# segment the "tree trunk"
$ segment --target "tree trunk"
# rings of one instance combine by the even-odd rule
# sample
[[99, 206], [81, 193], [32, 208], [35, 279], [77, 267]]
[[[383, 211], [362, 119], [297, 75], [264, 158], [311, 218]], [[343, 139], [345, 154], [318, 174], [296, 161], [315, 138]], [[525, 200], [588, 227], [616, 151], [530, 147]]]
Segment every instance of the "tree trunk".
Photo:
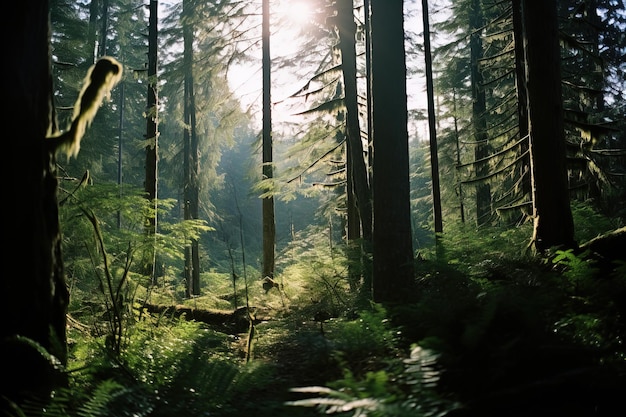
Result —
[[425, 55], [426, 76], [428, 111], [430, 149], [431, 169], [432, 187], [433, 209], [434, 224], [435, 234], [443, 233], [442, 213], [439, 176], [438, 159], [438, 148], [436, 130], [436, 123], [434, 101], [434, 84], [432, 66], [432, 59], [430, 43], [430, 36], [428, 12], [428, 4], [427, 0], [422, 0], [424, 33]]
[[[472, 0], [470, 8], [470, 51], [471, 79], [473, 103], [472, 108], [472, 124], [475, 143], [475, 171], [478, 178], [486, 176], [489, 172], [489, 167], [485, 160], [489, 155], [490, 151], [488, 143], [486, 116], [486, 97], [483, 85], [483, 77], [479, 67], [479, 62], [483, 55], [483, 49], [480, 29], [484, 26], [481, 0]], [[492, 213], [490, 184], [485, 180], [478, 182], [476, 186], [476, 221], [478, 226], [488, 224]]]
[[344, 102], [346, 109], [346, 134], [349, 144], [347, 148], [349, 161], [348, 167], [351, 171], [348, 177], [352, 179], [352, 184], [361, 223], [361, 232], [364, 240], [371, 241], [372, 233], [372, 212], [371, 197], [361, 137], [358, 110], [357, 95], [358, 97], [357, 86], [356, 52], [355, 44], [356, 24], [354, 19], [353, 0], [342, 0], [337, 3], [337, 26], [339, 34], [339, 44], [341, 52], [341, 61], [344, 84]]
[[[124, 124], [125, 112], [124, 114], [125, 106], [125, 91], [124, 84], [122, 81], [120, 84], [119, 113], [118, 136], [118, 149], [117, 172], [118, 195], [121, 202], [123, 195], [123, 140]], [[117, 215], [117, 227], [120, 231], [122, 227], [122, 212], [118, 208]]]
[[371, 4], [372, 10], [371, 24], [372, 32], [372, 80], [374, 169], [373, 180], [373, 199], [374, 216], [373, 239], [373, 294], [375, 302], [394, 302], [404, 300], [407, 296], [409, 287], [413, 281], [414, 269], [412, 247], [412, 238], [409, 201], [410, 197], [407, 116], [406, 69], [404, 43], [403, 0], [373, 0]]
[[[515, 57], [516, 88], [518, 103], [518, 113], [519, 135], [520, 139], [523, 139], [520, 148], [519, 154], [522, 155], [527, 152], [529, 148], [528, 107], [528, 102], [525, 85], [525, 59], [523, 39], [523, 29], [522, 0], [512, 0], [512, 5]], [[531, 201], [532, 197], [530, 166], [530, 158], [528, 153], [522, 160], [519, 174], [522, 178], [522, 193], [524, 200]]]
[[556, 5], [556, 0], [547, 0], [539, 1], [532, 0], [523, 2], [524, 31], [524, 46], [526, 62], [526, 86], [528, 98], [528, 112], [529, 120], [534, 224], [533, 243], [539, 252], [554, 246], [575, 247], [573, 222], [569, 199], [566, 165], [566, 155], [561, 87], [560, 58]]
[[[187, 19], [183, 22], [184, 52], [184, 68], [185, 72], [184, 91], [184, 119], [185, 123], [184, 138], [184, 169], [185, 173], [184, 196], [184, 220], [198, 219], [199, 213], [199, 183], [198, 179], [199, 171], [198, 139], [196, 129], [196, 115], [193, 68], [193, 39], [194, 33], [192, 24]], [[185, 250], [185, 273], [187, 298], [200, 293], [199, 239], [193, 239]], [[184, 0], [183, 5], [183, 17], [191, 16], [192, 12], [189, 8], [189, 0]]]
[[[183, 129], [183, 220], [191, 220], [190, 201], [190, 179], [191, 175], [190, 148], [191, 136], [189, 122], [189, 96], [190, 92], [188, 86], [188, 82], [187, 75], [185, 75], [183, 95], [183, 120], [186, 125]], [[185, 281], [185, 298], [191, 298], [192, 294], [192, 249], [191, 244], [186, 244], [184, 250], [184, 258], [183, 277]]]
[[2, 38], [13, 40], [4, 46], [4, 97], [10, 105], [2, 111], [3, 125], [18, 129], [16, 136], [7, 138], [5, 151], [13, 160], [13, 167], [19, 167], [20, 176], [4, 184], [11, 203], [5, 207], [10, 211], [10, 225], [5, 224], [4, 236], [6, 244], [2, 250], [4, 273], [0, 281], [2, 325], [0, 329], [0, 356], [2, 360], [0, 375], [0, 415], [12, 401], [18, 403], [31, 395], [40, 395], [43, 400], [48, 399], [51, 391], [64, 383], [52, 361], [40, 352], [39, 347], [65, 365], [67, 360], [66, 341], [66, 314], [68, 298], [61, 255], [61, 241], [58, 214], [56, 165], [54, 156], [46, 145], [45, 138], [49, 129], [57, 130], [52, 115], [52, 90], [48, 0], [24, 0], [5, 4], [3, 11], [6, 20], [2, 27]]
[[[263, 164], [262, 171], [263, 175], [262, 179], [268, 181], [273, 180], [273, 153], [272, 132], [271, 109], [271, 69], [270, 46], [270, 9], [269, 0], [263, 0], [262, 5], [262, 67], [263, 101], [262, 111], [263, 115], [262, 138], [262, 160]], [[262, 199], [263, 245], [263, 276], [273, 278], [275, 266], [275, 232], [274, 201], [273, 196], [269, 195]], [[268, 187], [265, 192], [273, 192]]]
[[87, 38], [87, 44], [90, 46], [92, 55], [93, 55], [92, 62], [95, 63], [95, 58], [97, 53], [96, 44], [97, 28], [97, 24], [99, 12], [99, 0], [92, 0], [89, 5], [89, 22]]
[[[158, 157], [158, 98], [157, 91], [158, 87], [157, 80], [157, 45], [158, 39], [157, 24], [158, 0], [150, 0], [149, 10], [148, 60], [148, 78], [147, 101], [146, 119], [147, 127], [146, 139], [148, 143], [145, 149], [146, 153], [145, 174], [145, 188], [146, 198], [152, 203], [153, 214], [148, 216], [148, 223], [146, 228], [146, 232], [149, 237], [156, 236], [157, 222], [157, 211]], [[151, 277], [153, 284], [156, 284], [156, 241], [153, 246], [149, 248], [147, 258], [145, 261], [145, 270]]]
[[[372, 167], [373, 163], [372, 140], [372, 105], [371, 82], [371, 26], [370, 22], [371, 16], [370, 0], [363, 0], [364, 20], [363, 18], [365, 37], [365, 64], [366, 88], [367, 140], [367, 149], [368, 167]], [[369, 183], [372, 184], [371, 170], [368, 170], [368, 175]], [[371, 193], [371, 185], [370, 187], [370, 195]]]
[[107, 55], [107, 38], [109, 33], [108, 29], [109, 7], [109, 0], [102, 0], [102, 18], [101, 27], [100, 42], [98, 46], [98, 58]]

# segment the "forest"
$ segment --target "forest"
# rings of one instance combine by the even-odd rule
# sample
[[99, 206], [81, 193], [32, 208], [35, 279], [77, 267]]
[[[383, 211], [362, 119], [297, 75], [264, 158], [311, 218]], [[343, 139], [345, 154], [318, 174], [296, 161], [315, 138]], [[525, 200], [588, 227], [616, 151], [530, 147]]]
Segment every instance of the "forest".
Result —
[[0, 285], [0, 413], [9, 417], [336, 416], [371, 417], [614, 416], [624, 409], [626, 382], [626, 3], [622, 0], [23, 0], [4, 4], [4, 122], [7, 159], [3, 258]]

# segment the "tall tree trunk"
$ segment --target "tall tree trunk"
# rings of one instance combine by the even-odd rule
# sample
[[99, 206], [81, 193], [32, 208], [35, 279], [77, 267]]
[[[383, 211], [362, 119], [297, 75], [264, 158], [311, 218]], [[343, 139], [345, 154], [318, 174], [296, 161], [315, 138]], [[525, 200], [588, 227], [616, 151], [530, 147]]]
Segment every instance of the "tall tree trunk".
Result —
[[441, 200], [438, 161], [438, 151], [437, 136], [434, 100], [434, 87], [432, 65], [432, 61], [428, 12], [428, 0], [422, 0], [422, 7], [424, 31], [425, 58], [428, 112], [429, 131], [432, 189], [434, 225], [435, 231], [438, 234], [443, 232]]
[[[456, 163], [457, 167], [461, 165], [461, 161], [460, 142], [458, 124], [457, 108], [456, 89], [453, 89], [453, 103], [454, 125], [454, 131], [456, 150]], [[465, 223], [464, 193], [462, 186], [462, 182], [458, 179], [458, 191], [460, 214], [461, 223]]]
[[[184, 54], [184, 119], [185, 123], [184, 134], [184, 169], [185, 173], [184, 194], [184, 220], [198, 219], [199, 213], [199, 183], [198, 179], [199, 169], [198, 141], [196, 127], [196, 115], [193, 68], [193, 40], [194, 34], [193, 27], [188, 18], [183, 22]], [[187, 298], [200, 293], [199, 239], [193, 239], [185, 249], [185, 273]], [[189, 0], [183, 0], [183, 17], [190, 17], [193, 13], [190, 9]]]
[[[368, 168], [372, 166], [373, 162], [372, 141], [372, 105], [371, 82], [371, 26], [370, 22], [371, 16], [370, 0], [363, 0], [364, 18], [365, 46], [365, 65], [366, 87], [366, 96], [367, 143]], [[371, 170], [368, 169], [369, 184], [372, 184], [371, 174]]]
[[[146, 197], [151, 203], [153, 211], [152, 215], [149, 215], [146, 230], [147, 236], [156, 238], [157, 222], [157, 200], [158, 170], [158, 96], [157, 91], [158, 87], [157, 76], [157, 49], [158, 33], [157, 29], [158, 15], [158, 0], [150, 0], [149, 13], [148, 56], [148, 74], [147, 107], [146, 114], [147, 128], [146, 139], [148, 143], [145, 149], [146, 153], [145, 174], [145, 189]], [[149, 250], [148, 260], [146, 258], [146, 271], [151, 277], [153, 285], [156, 284], [156, 239], [153, 245]]]
[[[263, 180], [271, 181], [273, 178], [273, 154], [271, 108], [271, 69], [270, 46], [270, 9], [269, 0], [263, 0], [262, 5], [262, 73], [263, 95], [262, 111], [263, 115], [262, 138], [262, 160], [263, 164], [262, 168]], [[269, 195], [262, 199], [263, 247], [263, 276], [273, 278], [275, 266], [275, 233], [274, 200], [273, 196]], [[265, 192], [274, 192], [268, 188]]]
[[[488, 174], [489, 168], [485, 160], [489, 155], [490, 151], [488, 143], [486, 117], [486, 97], [483, 85], [483, 77], [479, 67], [480, 60], [483, 56], [483, 49], [480, 29], [484, 24], [481, 0], [472, 0], [470, 7], [470, 51], [471, 79], [473, 103], [472, 108], [472, 121], [475, 144], [476, 176], [480, 178]], [[485, 181], [478, 181], [476, 188], [476, 220], [478, 226], [486, 224], [491, 216], [491, 192], [489, 183]]]
[[528, 100], [525, 87], [526, 69], [523, 38], [523, 29], [522, 0], [512, 0], [513, 27], [514, 35], [516, 86], [518, 109], [519, 136], [521, 141], [519, 155], [527, 154], [522, 160], [519, 175], [523, 178], [521, 183], [523, 198], [530, 202], [532, 198], [530, 167], [529, 143], [528, 108]]
[[95, 64], [96, 58], [98, 53], [96, 45], [97, 29], [97, 23], [100, 10], [99, 8], [100, 0], [91, 0], [89, 7], [89, 22], [87, 38], [87, 44], [91, 47], [92, 58], [91, 62]]
[[361, 231], [361, 222], [354, 190], [354, 184], [352, 178], [352, 159], [350, 155], [350, 150], [351, 144], [346, 141], [346, 203], [347, 207], [346, 222], [346, 238], [349, 242], [353, 242], [357, 240], [362, 236]]
[[[363, 265], [369, 257], [365, 254], [371, 252], [372, 228], [372, 212], [371, 191], [369, 183], [368, 171], [365, 158], [370, 152], [364, 152], [359, 119], [357, 80], [356, 49], [356, 24], [354, 16], [354, 6], [352, 0], [341, 0], [336, 4], [337, 10], [337, 27], [339, 35], [339, 45], [341, 53], [341, 61], [344, 84], [344, 102], [346, 109], [346, 135], [347, 139], [346, 152], [348, 220], [348, 242], [350, 249], [355, 251], [354, 255], [361, 265], [360, 271], [364, 272], [362, 289], [364, 298], [371, 299], [371, 275], [367, 266]], [[351, 266], [349, 282], [355, 287], [360, 280], [361, 274], [356, 272]], [[364, 238], [359, 246], [352, 244], [360, 237]]]
[[[190, 115], [189, 114], [189, 92], [187, 74], [185, 74], [183, 94], [183, 118], [185, 125], [183, 129], [183, 216], [184, 220], [191, 220], [190, 201], [190, 188], [191, 166], [190, 156], [191, 140], [191, 127], [189, 124]], [[192, 260], [192, 248], [191, 244], [186, 244], [184, 250], [184, 258], [183, 277], [185, 281], [185, 298], [192, 298], [192, 271], [193, 267]], [[187, 54], [185, 50], [184, 54], [185, 58]], [[186, 49], [185, 39], [184, 46]]]
[[373, 297], [376, 302], [391, 302], [402, 301], [409, 295], [407, 290], [414, 278], [414, 272], [410, 210], [409, 158], [408, 147], [406, 73], [404, 38], [403, 0], [372, 0], [371, 28], [372, 32], [372, 78], [374, 169], [373, 180], [373, 206], [374, 210], [373, 239]]
[[55, 357], [64, 366], [67, 361], [66, 338], [66, 316], [68, 296], [61, 253], [61, 237], [58, 214], [56, 164], [54, 155], [47, 145], [45, 138], [49, 130], [56, 131], [56, 125], [53, 117], [49, 25], [49, 6], [47, 0], [25, 0], [7, 3], [3, 7], [4, 24], [0, 30], [2, 38], [13, 40], [6, 43], [3, 49], [5, 64], [3, 68], [4, 97], [10, 105], [2, 113], [3, 125], [18, 129], [6, 142], [6, 153], [20, 169], [20, 179], [5, 183], [5, 191], [12, 201], [6, 207], [10, 213], [10, 220], [6, 219], [3, 233], [7, 243], [2, 250], [2, 264], [5, 270], [0, 280], [0, 315], [2, 322], [0, 329], [0, 356], [2, 360], [0, 375], [0, 415], [14, 415], [14, 410], [9, 410], [9, 402], [20, 403], [31, 395], [39, 395], [45, 402], [52, 391], [65, 383], [54, 363], [39, 352], [37, 346]]
[[107, 41], [108, 31], [109, 9], [109, 0], [102, 0], [102, 18], [101, 27], [100, 42], [98, 48], [98, 57], [101, 57], [107, 55]]
[[[117, 174], [118, 194], [120, 201], [123, 196], [123, 135], [124, 127], [125, 93], [124, 84], [122, 81], [120, 84], [119, 113], [118, 136], [118, 155], [117, 168], [118, 170]], [[118, 231], [122, 226], [122, 215], [121, 210], [117, 210], [117, 225]]]
[[339, 0], [337, 4], [337, 27], [339, 34], [339, 44], [341, 52], [342, 69], [344, 84], [344, 102], [346, 109], [346, 134], [349, 145], [347, 148], [348, 152], [350, 175], [360, 219], [362, 236], [365, 241], [371, 241], [372, 233], [372, 212], [371, 197], [360, 131], [357, 97], [356, 49], [355, 45], [356, 25], [354, 18], [353, 0]]
[[526, 84], [528, 99], [528, 113], [529, 119], [534, 225], [533, 241], [537, 250], [542, 251], [553, 246], [575, 247], [573, 222], [569, 199], [566, 165], [566, 155], [561, 87], [560, 58], [557, 17], [557, 0], [524, 0], [523, 5], [524, 29], [524, 46], [526, 62]]

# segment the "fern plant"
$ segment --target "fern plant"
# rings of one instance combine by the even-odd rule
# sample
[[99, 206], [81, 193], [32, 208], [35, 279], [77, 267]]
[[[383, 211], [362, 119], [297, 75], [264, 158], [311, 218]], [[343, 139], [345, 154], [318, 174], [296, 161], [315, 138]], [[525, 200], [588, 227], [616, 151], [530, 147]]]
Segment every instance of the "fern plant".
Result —
[[594, 285], [593, 278], [597, 271], [597, 268], [589, 257], [589, 251], [578, 255], [574, 253], [572, 248], [567, 250], [556, 250], [552, 263], [561, 267], [562, 276], [568, 281], [572, 295], [578, 295], [589, 290]]
[[442, 397], [435, 391], [439, 372], [436, 367], [437, 355], [433, 352], [414, 344], [407, 359], [403, 360], [403, 368], [398, 374], [384, 370], [368, 372], [363, 379], [358, 379], [349, 371], [344, 371], [344, 378], [326, 386], [295, 387], [290, 391], [301, 394], [315, 395], [309, 398], [286, 402], [288, 406], [311, 407], [317, 409], [320, 414], [328, 414], [349, 415], [355, 417], [422, 417], [443, 416], [453, 409], [458, 408], [458, 404]]

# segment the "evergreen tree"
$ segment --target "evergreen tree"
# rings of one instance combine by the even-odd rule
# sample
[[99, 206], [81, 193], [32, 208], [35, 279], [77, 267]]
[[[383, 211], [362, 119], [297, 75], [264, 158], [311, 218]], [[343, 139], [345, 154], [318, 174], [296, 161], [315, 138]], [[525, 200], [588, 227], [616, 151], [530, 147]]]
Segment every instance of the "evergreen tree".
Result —
[[[194, 53], [193, 49], [195, 29], [192, 17], [194, 8], [190, 5], [191, 1], [187, 0], [183, 2], [183, 13], [181, 17], [181, 24], [183, 28], [183, 41], [184, 49], [183, 53], [184, 71], [184, 102], [183, 107], [184, 129], [183, 138], [184, 142], [183, 163], [184, 167], [183, 202], [185, 220], [197, 220], [199, 204], [199, 184], [198, 180], [199, 168], [198, 141], [196, 129], [196, 110], [194, 88]], [[185, 250], [185, 258], [184, 277], [186, 281], [186, 294], [188, 298], [195, 295], [200, 295], [200, 277], [199, 244], [198, 239], [193, 239]]]
[[[271, 88], [272, 74], [271, 70], [270, 35], [270, 0], [262, 0], [262, 71], [263, 99], [262, 110], [263, 116], [262, 139], [262, 180], [270, 184], [274, 179], [273, 158], [272, 119]], [[266, 187], [264, 191], [266, 195], [262, 197], [263, 241], [263, 262], [262, 271], [263, 277], [273, 278], [275, 271], [275, 248], [276, 242], [274, 198], [271, 188]]]
[[373, 237], [373, 297], [376, 302], [388, 302], [399, 301], [408, 296], [407, 291], [414, 278], [414, 274], [409, 198], [407, 110], [406, 91], [406, 69], [404, 43], [403, 1], [399, 0], [372, 0], [371, 37], [372, 35], [372, 55], [373, 153], [373, 204], [374, 214]]
[[344, 103], [346, 112], [347, 164], [348, 170], [346, 174], [348, 179], [347, 186], [348, 190], [354, 192], [356, 206], [361, 225], [361, 233], [366, 242], [371, 242], [372, 222], [371, 196], [364, 154], [359, 117], [357, 78], [356, 49], [355, 45], [356, 25], [354, 18], [354, 8], [352, 0], [344, 0], [337, 3], [337, 21], [336, 25], [339, 38], [339, 48], [341, 52], [341, 64], [344, 86]]
[[530, 140], [530, 148], [533, 188], [533, 205], [534, 225], [533, 242], [537, 250], [543, 251], [553, 246], [575, 247], [574, 226], [570, 207], [565, 160], [565, 144], [561, 87], [560, 59], [556, 0], [539, 2], [525, 1], [523, 8], [526, 73], [526, 86], [528, 97]]
[[621, 179], [622, 173], [616, 166], [623, 166], [623, 157], [626, 146], [623, 139], [624, 101], [623, 92], [626, 78], [624, 74], [624, 57], [626, 53], [626, 40], [623, 35], [623, 27], [626, 22], [626, 13], [623, 2], [599, 2], [595, 0], [559, 2], [562, 64], [563, 93], [569, 177], [569, 185], [572, 192], [572, 197], [593, 202], [598, 208], [607, 212], [616, 213], [624, 210], [623, 197], [626, 192], [626, 187]]
[[156, 264], [157, 260], [156, 237], [158, 222], [158, 200], [158, 161], [159, 157], [158, 124], [159, 103], [158, 92], [158, 76], [157, 72], [159, 56], [158, 39], [158, 0], [150, 0], [149, 7], [148, 40], [148, 59], [147, 70], [148, 84], [147, 88], [146, 121], [145, 172], [144, 188], [147, 200], [151, 202], [152, 210], [147, 219], [146, 230], [148, 237], [155, 237], [154, 245], [148, 251], [144, 260], [145, 270], [152, 279], [153, 284], [156, 284], [157, 276]]
[[[483, 58], [482, 31], [484, 22], [481, 0], [472, 0], [469, 6], [470, 66], [470, 78], [472, 89], [472, 115], [473, 139], [476, 144], [475, 149], [475, 172], [478, 177], [483, 177], [488, 174], [489, 166], [484, 160], [490, 155], [490, 147], [487, 134], [487, 106], [483, 75], [480, 66], [480, 62]], [[481, 181], [476, 184], [476, 221], [479, 226], [486, 224], [491, 217], [491, 191], [489, 183]]]

